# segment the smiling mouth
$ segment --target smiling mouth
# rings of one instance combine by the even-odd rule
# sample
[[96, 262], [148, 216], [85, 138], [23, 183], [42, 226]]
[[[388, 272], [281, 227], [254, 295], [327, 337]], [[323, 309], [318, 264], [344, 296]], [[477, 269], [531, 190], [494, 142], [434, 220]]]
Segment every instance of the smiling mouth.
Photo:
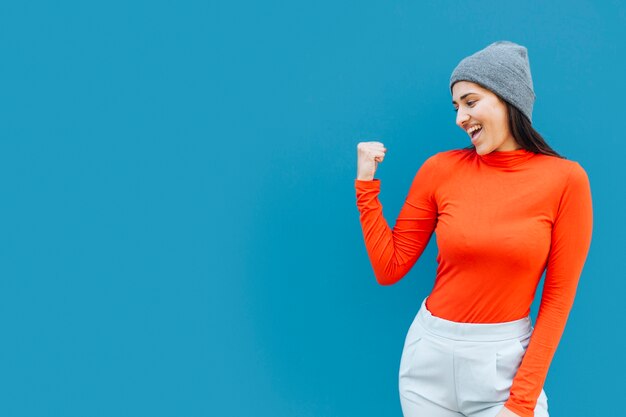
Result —
[[476, 141], [478, 137], [482, 132], [483, 128], [481, 128], [473, 132], [472, 133], [471, 138], [472, 142]]

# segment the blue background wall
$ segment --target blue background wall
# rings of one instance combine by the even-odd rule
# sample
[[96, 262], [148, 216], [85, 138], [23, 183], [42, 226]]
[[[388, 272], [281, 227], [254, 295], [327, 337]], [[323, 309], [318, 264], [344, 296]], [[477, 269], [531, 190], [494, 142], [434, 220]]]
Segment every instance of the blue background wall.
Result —
[[0, 8], [0, 336], [0, 416], [325, 416], [401, 416], [396, 377], [404, 338], [419, 304], [432, 287], [436, 265], [434, 239], [412, 271], [398, 284], [385, 288], [376, 283], [363, 243], [355, 201], [356, 143], [368, 140], [383, 141], [389, 152], [379, 169], [385, 217], [392, 226], [418, 167], [432, 153], [468, 145], [467, 136], [455, 125], [447, 78], [460, 59], [497, 40], [508, 39], [528, 47], [536, 94], [534, 125], [558, 152], [581, 163], [591, 180], [595, 214], [593, 241], [571, 317], [545, 384], [553, 414], [568, 417], [613, 414], [623, 385], [624, 320], [624, 175], [623, 166], [626, 54], [626, 2], [556, 1], [498, 1], [260, 2], [162, 1], [36, 2], [4, 2]]

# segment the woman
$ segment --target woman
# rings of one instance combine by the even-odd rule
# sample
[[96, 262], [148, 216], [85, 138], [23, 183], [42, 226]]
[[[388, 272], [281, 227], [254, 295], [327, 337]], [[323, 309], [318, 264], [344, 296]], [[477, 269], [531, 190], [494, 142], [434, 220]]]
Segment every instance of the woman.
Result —
[[[428, 158], [417, 172], [393, 230], [386, 224], [379, 199], [380, 181], [373, 178], [378, 164], [383, 161], [386, 150], [381, 142], [363, 142], [358, 145], [358, 173], [355, 182], [357, 201], [366, 248], [377, 280], [381, 285], [390, 285], [401, 279], [415, 264], [435, 231], [439, 253], [437, 257], [438, 267], [432, 292], [424, 300], [407, 333], [400, 363], [399, 386], [401, 405], [405, 417], [467, 417], [548, 416], [547, 398], [543, 388], [548, 369], [563, 332], [590, 244], [592, 232], [592, 206], [590, 186], [586, 172], [578, 163], [564, 158], [551, 149], [531, 125], [533, 104], [535, 98], [526, 48], [508, 41], [498, 41], [462, 60], [452, 73], [450, 84], [457, 125], [467, 132], [472, 145], [466, 148], [440, 152]], [[546, 274], [540, 307], [534, 328], [529, 315], [536, 289], [544, 270]]]

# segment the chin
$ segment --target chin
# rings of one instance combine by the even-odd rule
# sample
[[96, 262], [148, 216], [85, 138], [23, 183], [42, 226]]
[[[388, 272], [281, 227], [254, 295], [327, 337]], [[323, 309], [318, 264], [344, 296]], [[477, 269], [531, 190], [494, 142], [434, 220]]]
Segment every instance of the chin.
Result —
[[491, 152], [492, 151], [485, 148], [486, 147], [478, 146], [474, 145], [474, 148], [477, 154], [482, 155], [484, 155]]
[[474, 145], [475, 151], [476, 149], [477, 154], [482, 155], [488, 154], [495, 151], [497, 147], [484, 142], [482, 142], [477, 145]]

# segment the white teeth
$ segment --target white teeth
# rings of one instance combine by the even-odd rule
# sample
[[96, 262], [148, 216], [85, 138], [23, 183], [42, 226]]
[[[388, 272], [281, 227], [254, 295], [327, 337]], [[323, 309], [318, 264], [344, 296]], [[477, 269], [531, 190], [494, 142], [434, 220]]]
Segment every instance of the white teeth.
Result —
[[473, 126], [467, 130], [467, 133], [471, 135], [474, 132], [483, 127], [480, 125], [477, 125]]

